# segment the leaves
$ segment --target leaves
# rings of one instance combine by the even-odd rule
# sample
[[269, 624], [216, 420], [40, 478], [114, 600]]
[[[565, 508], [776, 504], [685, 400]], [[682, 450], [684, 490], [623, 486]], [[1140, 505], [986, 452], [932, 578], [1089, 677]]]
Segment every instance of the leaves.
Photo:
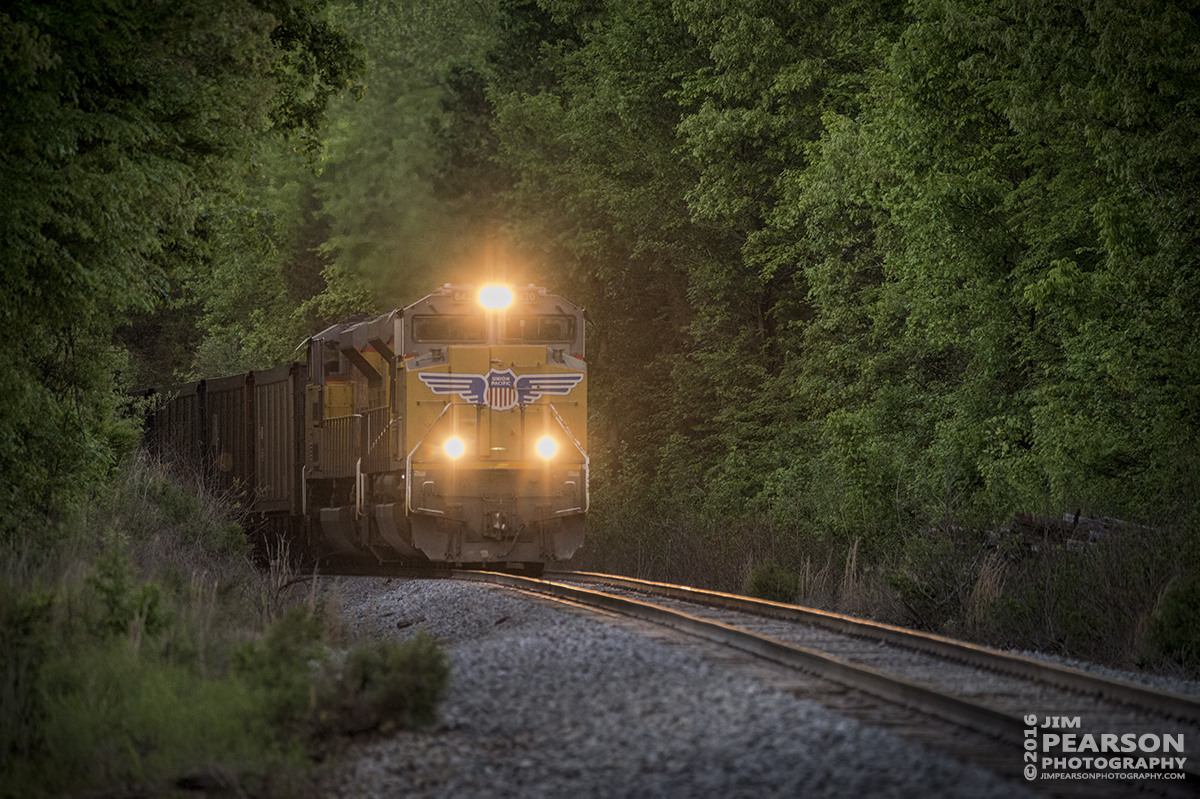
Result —
[[[602, 342], [614, 330], [637, 331], [618, 353], [623, 369], [593, 376], [597, 423], [628, 444], [598, 454], [600, 464], [647, 470], [646, 496], [670, 496], [688, 486], [716, 513], [768, 507], [814, 528], [887, 537], [921, 524], [996, 523], [1017, 508], [1079, 504], [1132, 517], [1187, 515], [1193, 496], [1197, 399], [1191, 354], [1200, 339], [1194, 308], [1196, 57], [1195, 15], [1175, 3], [1113, 1], [1090, 7], [933, 0], [904, 8], [892, 3], [603, 3], [580, 7], [546, 3], [552, 21], [519, 3], [525, 21], [495, 61], [515, 73], [493, 77], [494, 131], [502, 161], [513, 176], [511, 216], [518, 239], [566, 265], [583, 293], [604, 286], [606, 301], [588, 301]], [[647, 423], [608, 419], [619, 408], [645, 401]], [[669, 364], [673, 381], [645, 383], [646, 365]], [[629, 53], [638, 51], [655, 78], [643, 81]], [[639, 292], [646, 302], [608, 302], [613, 293]]]
[[[765, 513], [795, 525], [882, 546], [919, 529], [994, 525], [1018, 508], [1082, 506], [1128, 518], [1190, 518], [1200, 421], [1197, 238], [1200, 93], [1195, 9], [1168, 0], [1108, 0], [1085, 7], [1007, 0], [720, 2], [524, 0], [430, 4], [385, 0], [339, 5], [228, 0], [202, 25], [199, 7], [97, 9], [79, 0], [70, 15], [29, 3], [1, 22], [7, 184], [4, 318], [40, 320], [34, 346], [13, 351], [10, 406], [23, 415], [88, 371], [60, 345], [73, 323], [154, 307], [140, 334], [173, 315], [206, 331], [193, 368], [204, 374], [286, 358], [297, 337], [336, 316], [403, 304], [439, 282], [495, 277], [546, 284], [588, 307], [596, 494], [620, 505], [674, 497], [713, 516]], [[264, 134], [284, 129], [296, 154], [260, 145]], [[311, 146], [328, 98], [341, 95], [328, 109], [328, 147]], [[348, 83], [366, 53], [366, 92]], [[0, 452], [24, 452], [19, 433]]]
[[[7, 534], [23, 519], [35, 518], [88, 490], [89, 481], [104, 475], [127, 438], [112, 421], [120, 360], [107, 353], [113, 330], [124, 320], [180, 301], [182, 281], [209, 268], [220, 246], [205, 237], [236, 199], [248, 159], [265, 138], [318, 120], [313, 114], [353, 75], [348, 42], [321, 20], [319, 7], [300, 0], [269, 3], [269, 9], [244, 0], [161, 4], [92, 2], [42, 3], [28, 0], [8, 5], [0, 17], [0, 56], [3, 60], [0, 157], [5, 213], [0, 223], [0, 317], [16, 334], [0, 345], [0, 480], [6, 487], [0, 521]], [[327, 48], [289, 84], [278, 72], [282, 34], [288, 34], [287, 55], [299, 58], [312, 47]], [[322, 75], [303, 112], [291, 110], [289, 88]]]

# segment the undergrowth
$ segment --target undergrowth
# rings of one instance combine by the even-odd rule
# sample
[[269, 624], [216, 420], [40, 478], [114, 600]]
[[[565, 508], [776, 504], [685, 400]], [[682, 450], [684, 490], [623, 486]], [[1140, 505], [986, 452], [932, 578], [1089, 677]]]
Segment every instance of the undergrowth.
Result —
[[403, 642], [351, 642], [336, 609], [286, 572], [287, 552], [279, 552], [270, 571], [256, 570], [234, 507], [172, 478], [160, 467], [141, 459], [129, 465], [112, 489], [70, 527], [6, 552], [0, 595], [0, 795], [7, 798], [120, 791], [171, 796], [200, 774], [219, 775], [219, 783], [248, 797], [304, 795], [311, 758], [332, 736], [431, 721], [449, 674], [444, 654], [427, 636]]
[[1022, 538], [1003, 528], [976, 531], [947, 525], [909, 534], [905, 539], [862, 541], [781, 526], [764, 517], [717, 521], [697, 513], [677, 512], [670, 516], [602, 507], [590, 520], [587, 543], [570, 568], [613, 572], [811, 606], [926, 630], [1005, 649], [1032, 650], [1127, 668], [1200, 679], [1200, 580], [1197, 576], [1195, 536], [1178, 527], [1151, 528], [1125, 525], [1096, 540], [1073, 542]]

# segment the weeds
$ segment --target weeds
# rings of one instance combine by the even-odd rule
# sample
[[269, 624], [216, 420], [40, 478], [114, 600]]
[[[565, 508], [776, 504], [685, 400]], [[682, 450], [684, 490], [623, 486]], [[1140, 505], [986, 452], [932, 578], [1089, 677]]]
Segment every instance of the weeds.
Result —
[[313, 719], [316, 733], [324, 736], [343, 733], [353, 733], [378, 727], [385, 730], [397, 727], [430, 723], [435, 719], [436, 704], [443, 692], [449, 676], [449, 666], [445, 655], [430, 636], [420, 629], [415, 636], [402, 642], [387, 640], [369, 642], [350, 650], [340, 662], [329, 661], [318, 689], [318, 704]]
[[1004, 594], [1006, 567], [1004, 560], [999, 551], [992, 551], [986, 556], [974, 584], [970, 590], [965, 609], [965, 623], [968, 629], [977, 634], [986, 627], [987, 621], [997, 602]]
[[781, 529], [765, 517], [717, 522], [699, 512], [677, 511], [670, 520], [651, 510], [642, 518], [629, 507], [613, 514], [602, 506], [590, 521], [588, 545], [570, 567], [607, 571], [802, 604], [950, 635], [1002, 648], [1039, 650], [1123, 668], [1149, 668], [1176, 675], [1200, 676], [1200, 578], [1195, 577], [1195, 550], [1187, 533], [1167, 527], [1154, 529], [1110, 523], [1105, 535], [1075, 544], [958, 527], [945, 517], [938, 526], [910, 534], [902, 544], [856, 537], [843, 539], [794, 528]]
[[[157, 465], [141, 460], [131, 464], [109, 496], [91, 508], [85, 522], [55, 538], [63, 544], [52, 551], [31, 547], [7, 553], [0, 590], [0, 797], [63, 795], [96, 788], [162, 794], [191, 774], [213, 772], [245, 795], [283, 796], [302, 783], [309, 751], [333, 734], [430, 721], [448, 676], [444, 657], [430, 639], [384, 645], [360, 644], [339, 651], [343, 633], [331, 607], [320, 604], [314, 592], [289, 598], [289, 587], [304, 583], [290, 570], [286, 546], [276, 546], [267, 571], [255, 570], [235, 512], [216, 498], [182, 489]], [[344, 723], [349, 706], [357, 709], [359, 724]]]
[[1192, 577], [1175, 579], [1165, 589], [1149, 621], [1146, 645], [1146, 656], [1151, 659], [1163, 659], [1172, 661], [1187, 669], [1196, 670], [1200, 665], [1200, 580]]
[[264, 584], [259, 596], [262, 616], [265, 622], [269, 623], [281, 617], [292, 603], [287, 590], [298, 583], [297, 574], [287, 541], [281, 540], [274, 542], [266, 542], [267, 570]]
[[800, 594], [801, 575], [784, 568], [774, 561], [769, 559], [753, 568], [743, 588], [746, 595], [777, 602], [794, 603]]

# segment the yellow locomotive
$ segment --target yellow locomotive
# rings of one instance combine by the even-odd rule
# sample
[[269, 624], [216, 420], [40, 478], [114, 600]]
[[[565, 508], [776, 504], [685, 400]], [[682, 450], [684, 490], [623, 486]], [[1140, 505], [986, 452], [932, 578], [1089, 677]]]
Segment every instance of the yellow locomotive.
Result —
[[307, 340], [307, 361], [271, 370], [170, 388], [148, 421], [148, 443], [167, 456], [200, 469], [216, 487], [240, 490], [268, 536], [282, 536], [348, 555], [370, 554], [382, 561], [430, 561], [538, 569], [546, 562], [569, 558], [582, 544], [588, 500], [584, 310], [539, 287], [446, 285], [414, 304], [381, 316], [337, 324]]

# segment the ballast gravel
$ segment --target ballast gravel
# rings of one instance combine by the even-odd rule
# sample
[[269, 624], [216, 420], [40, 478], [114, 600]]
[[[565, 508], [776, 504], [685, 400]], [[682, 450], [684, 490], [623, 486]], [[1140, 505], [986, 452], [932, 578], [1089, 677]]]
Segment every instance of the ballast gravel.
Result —
[[1187, 696], [1200, 697], [1200, 682], [1186, 679], [1143, 672], [1137, 672], [1112, 668], [1088, 662], [1037, 651], [1023, 650], [1009, 650], [1014, 654], [1021, 655], [1089, 672], [1121, 681], [1143, 685], [1158, 690], [1176, 693]]
[[322, 778], [321, 795], [344, 797], [546, 797], [576, 799], [610, 797], [1003, 797], [1029, 795], [1022, 787], [758, 683], [669, 645], [645, 639], [603, 623], [543, 606], [499, 589], [449, 581], [343, 577], [326, 587], [339, 597], [344, 615], [360, 634], [405, 637], [421, 627], [445, 644], [452, 666], [451, 681], [435, 727], [375, 737], [351, 747]]

